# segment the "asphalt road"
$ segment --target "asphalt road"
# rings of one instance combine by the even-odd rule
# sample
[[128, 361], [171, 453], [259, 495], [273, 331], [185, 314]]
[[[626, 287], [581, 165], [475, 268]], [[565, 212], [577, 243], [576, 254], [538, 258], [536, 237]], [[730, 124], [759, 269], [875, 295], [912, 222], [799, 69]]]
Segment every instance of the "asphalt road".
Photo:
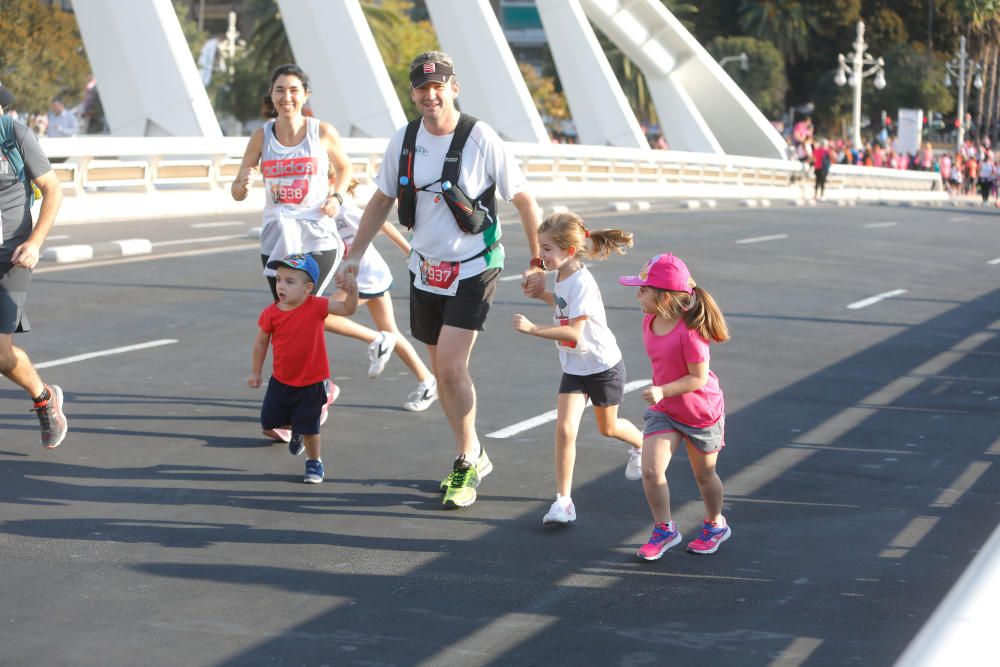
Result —
[[[268, 298], [253, 243], [244, 237], [255, 216], [66, 226], [70, 244], [139, 236], [156, 240], [152, 256], [39, 269], [34, 278], [28, 311], [36, 331], [18, 338], [49, 380], [65, 388], [71, 432], [59, 450], [42, 451], [29, 405], [10, 383], [0, 384], [0, 660], [2, 665], [727, 665], [762, 667], [892, 665], [1000, 520], [1000, 213], [974, 210], [822, 207], [588, 214], [590, 228], [619, 227], [636, 232], [637, 246], [628, 256], [592, 263], [632, 380], [651, 377], [641, 345], [635, 290], [615, 283], [655, 253], [670, 250], [686, 259], [699, 283], [715, 296], [731, 323], [733, 341], [713, 348], [712, 366], [727, 393], [727, 447], [719, 461], [733, 537], [712, 557], [673, 550], [652, 564], [633, 556], [652, 526], [639, 483], [624, 480], [625, 447], [602, 438], [586, 412], [578, 446], [575, 526], [554, 530], [540, 524], [554, 494], [551, 422], [500, 439], [485, 436], [554, 408], [560, 368], [551, 344], [515, 333], [509, 323], [515, 311], [545, 320], [549, 308], [523, 298], [516, 281], [503, 282], [473, 359], [482, 439], [496, 465], [472, 508], [443, 512], [436, 484], [449, 468], [453, 446], [440, 408], [414, 415], [399, 407], [415, 383], [396, 359], [378, 380], [367, 379], [364, 344], [329, 337], [332, 370], [344, 391], [323, 431], [327, 482], [318, 486], [301, 484], [303, 460], [261, 438], [256, 423], [262, 393], [245, 387], [257, 317]], [[682, 453], [669, 470], [675, 518], [688, 541], [703, 515], [697, 489]], [[516, 221], [505, 224], [512, 268], [527, 262]], [[640, 424], [644, 405], [638, 391], [627, 395], [622, 414]], [[405, 275], [401, 256], [379, 239], [400, 283]], [[397, 285], [395, 304], [404, 331], [408, 307], [405, 287]]]

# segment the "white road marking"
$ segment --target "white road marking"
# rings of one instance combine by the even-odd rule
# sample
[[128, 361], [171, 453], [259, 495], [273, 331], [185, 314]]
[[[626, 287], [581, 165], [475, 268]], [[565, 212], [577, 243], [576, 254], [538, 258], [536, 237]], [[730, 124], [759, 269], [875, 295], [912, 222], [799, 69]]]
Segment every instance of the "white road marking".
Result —
[[779, 240], [788, 238], [788, 234], [777, 234], [765, 236], [748, 238], [735, 241], [736, 244], [747, 244], [770, 241], [775, 240]]
[[244, 226], [246, 223], [242, 221], [220, 221], [222, 222], [200, 223], [191, 224], [190, 227], [198, 229], [203, 228], [223, 227], [232, 226]]
[[72, 238], [70, 235], [67, 235], [50, 235], [46, 237], [46, 242], [60, 240], [64, 240]]
[[245, 244], [207, 248], [170, 253], [154, 254], [91, 262], [85, 262], [47, 267], [33, 269], [33, 274], [37, 274], [94, 268], [139, 262], [156, 261], [164, 259], [187, 257], [216, 254], [227, 252], [255, 249], [259, 250], [259, 243]]
[[867, 307], [885, 299], [886, 299], [904, 294], [908, 291], [904, 289], [898, 289], [875, 295], [847, 305], [847, 309], [855, 310]]
[[877, 223], [869, 223], [864, 225], [865, 228], [883, 228], [896, 226], [899, 224], [896, 222], [881, 222]]
[[185, 239], [179, 239], [167, 241], [155, 242], [151, 245], [158, 247], [199, 243], [203, 243], [247, 238], [245, 234], [231, 235], [208, 237], [200, 237]]
[[172, 344], [179, 342], [177, 339], [162, 339], [153, 341], [95, 352], [82, 354], [46, 362], [35, 364], [35, 368], [42, 369], [65, 365], [96, 358], [114, 355]]
[[[547, 412], [517, 423], [499, 430], [486, 434], [488, 438], [502, 439], [511, 437], [517, 434], [555, 420], [557, 416], [557, 410], [554, 409]], [[626, 383], [623, 392], [628, 393], [648, 386], [653, 382], [649, 379], [643, 379]]]
[[1000, 264], [1000, 257], [996, 258], [988, 261], [987, 264], [991, 265], [995, 265]]
[[522, 276], [518, 274], [519, 275], [513, 275], [502, 277], [499, 280], [502, 282], [506, 282], [510, 281], [519, 280], [523, 277]]

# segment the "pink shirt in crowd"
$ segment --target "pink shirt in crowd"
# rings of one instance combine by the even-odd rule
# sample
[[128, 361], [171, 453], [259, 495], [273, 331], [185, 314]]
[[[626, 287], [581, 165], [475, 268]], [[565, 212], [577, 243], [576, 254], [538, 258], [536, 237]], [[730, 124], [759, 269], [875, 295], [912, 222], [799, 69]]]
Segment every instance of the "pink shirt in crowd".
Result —
[[[652, 326], [655, 315], [646, 314], [643, 321], [643, 343], [652, 365], [654, 385], [663, 385], [679, 379], [689, 374], [688, 364], [708, 362], [710, 358], [709, 343], [695, 331], [689, 330], [682, 320], [667, 334], [660, 336], [653, 333]], [[717, 422], [724, 414], [724, 399], [718, 380], [713, 372], [709, 370], [707, 382], [701, 389], [676, 396], [662, 398], [652, 409], [665, 413], [678, 422], [696, 428], [705, 428]]]

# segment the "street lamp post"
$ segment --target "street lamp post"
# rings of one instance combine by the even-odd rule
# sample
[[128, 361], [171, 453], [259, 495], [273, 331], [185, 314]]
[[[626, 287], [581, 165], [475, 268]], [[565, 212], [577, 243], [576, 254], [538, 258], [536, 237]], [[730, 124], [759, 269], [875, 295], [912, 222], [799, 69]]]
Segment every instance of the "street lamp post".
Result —
[[225, 34], [226, 38], [220, 45], [230, 78], [234, 75], [235, 70], [234, 66], [237, 49], [244, 46], [243, 40], [239, 40], [240, 32], [236, 29], [237, 17], [235, 11], [230, 11], [228, 17], [228, 28]]
[[737, 55], [725, 56], [718, 61], [718, 64], [722, 67], [731, 62], [739, 62], [740, 66], [743, 71], [748, 71], [749, 67], [749, 60], [748, 55], [744, 52]]
[[978, 63], [973, 64], [969, 62], [966, 51], [966, 37], [961, 35], [959, 54], [953, 59], [945, 64], [946, 71], [944, 81], [944, 86], [950, 86], [952, 82], [951, 77], [956, 76], [958, 84], [956, 151], [960, 151], [964, 142], [965, 124], [966, 82], [967, 66], [972, 65], [975, 71], [973, 84], [977, 89], [981, 89], [983, 84], [981, 75], [982, 65]]
[[843, 53], [838, 55], [838, 70], [834, 80], [839, 87], [849, 83], [854, 89], [854, 99], [852, 119], [852, 141], [854, 148], [859, 149], [863, 146], [861, 138], [861, 90], [863, 79], [869, 76], [874, 76], [874, 84], [877, 89], [883, 89], [886, 85], [884, 70], [884, 61], [881, 57], [877, 58], [866, 52], [868, 46], [864, 40], [864, 21], [857, 21], [857, 36], [853, 45], [855, 50], [846, 57]]

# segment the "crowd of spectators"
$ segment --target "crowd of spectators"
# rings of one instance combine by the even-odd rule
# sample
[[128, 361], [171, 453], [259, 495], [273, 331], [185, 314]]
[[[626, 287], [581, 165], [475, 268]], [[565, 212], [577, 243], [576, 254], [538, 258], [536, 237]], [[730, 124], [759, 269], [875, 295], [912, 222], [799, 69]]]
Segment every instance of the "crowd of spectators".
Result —
[[991, 204], [998, 207], [998, 190], [1000, 166], [1000, 152], [994, 151], [989, 136], [967, 139], [959, 150], [936, 149], [930, 142], [925, 142], [916, 152], [910, 153], [896, 149], [899, 143], [884, 129], [861, 148], [853, 148], [845, 138], [823, 139], [816, 137], [811, 118], [806, 117], [793, 125], [790, 132], [786, 133], [790, 156], [812, 167], [817, 176], [817, 198], [821, 198], [826, 175], [819, 173], [824, 165], [851, 165], [906, 170], [938, 172], [941, 176], [943, 185], [952, 196], [980, 196], [984, 205]]
[[107, 134], [108, 130], [96, 85], [96, 80], [92, 77], [83, 90], [81, 101], [73, 107], [67, 106], [61, 96], [53, 97], [48, 112], [23, 112], [14, 107], [9, 110], [8, 115], [21, 122], [35, 132], [37, 136], [56, 137], [72, 137], [81, 134]]

